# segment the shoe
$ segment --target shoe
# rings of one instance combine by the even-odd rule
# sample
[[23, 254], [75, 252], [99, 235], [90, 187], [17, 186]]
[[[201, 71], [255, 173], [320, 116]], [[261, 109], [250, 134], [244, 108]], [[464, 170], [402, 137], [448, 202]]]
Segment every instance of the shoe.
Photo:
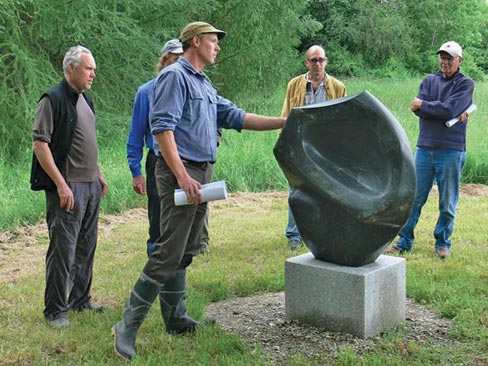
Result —
[[68, 319], [64, 317], [62, 317], [55, 319], [51, 319], [47, 321], [49, 327], [57, 328], [66, 327], [70, 325], [70, 323]]
[[441, 259], [445, 259], [446, 257], [450, 255], [449, 249], [445, 247], [440, 247], [435, 249], [436, 253]]
[[90, 301], [77, 307], [70, 308], [74, 311], [79, 312], [86, 310], [92, 311], [98, 313], [102, 313], [105, 311], [105, 307], [102, 305], [94, 303]]
[[395, 246], [396, 245], [392, 245], [391, 247], [384, 251], [386, 252], [383, 253], [388, 254], [398, 254], [400, 255], [404, 253], [404, 250]]
[[202, 242], [198, 248], [197, 252], [197, 256], [199, 254], [205, 254], [210, 252], [210, 250], [207, 242]]
[[288, 243], [291, 250], [293, 251], [297, 249], [301, 246], [301, 242], [300, 240], [292, 239], [294, 240], [289, 240]]

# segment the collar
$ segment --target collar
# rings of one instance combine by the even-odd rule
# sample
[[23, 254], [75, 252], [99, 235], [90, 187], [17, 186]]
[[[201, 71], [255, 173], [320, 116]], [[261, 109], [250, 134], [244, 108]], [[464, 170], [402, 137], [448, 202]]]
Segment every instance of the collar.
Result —
[[[305, 79], [307, 83], [310, 82], [311, 84], [312, 80], [310, 80], [309, 75], [309, 70], [305, 75]], [[327, 75], [324, 71], [324, 77], [320, 82], [320, 83], [324, 83], [327, 77]]]
[[191, 73], [195, 75], [197, 75], [203, 78], [207, 78], [205, 73], [202, 71], [197, 71], [193, 66], [185, 57], [181, 56], [175, 61], [180, 64], [184, 69]]
[[460, 68], [459, 68], [449, 77], [444, 77], [444, 76], [440, 70], [439, 69], [439, 73], [442, 78], [442, 79], [447, 80], [453, 79], [455, 77], [459, 74], [460, 74]]
[[79, 92], [73, 89], [69, 84], [65, 78], [63, 76], [63, 78], [60, 84], [61, 88], [66, 95], [71, 101], [76, 102], [81, 94], [83, 94], [83, 92]]

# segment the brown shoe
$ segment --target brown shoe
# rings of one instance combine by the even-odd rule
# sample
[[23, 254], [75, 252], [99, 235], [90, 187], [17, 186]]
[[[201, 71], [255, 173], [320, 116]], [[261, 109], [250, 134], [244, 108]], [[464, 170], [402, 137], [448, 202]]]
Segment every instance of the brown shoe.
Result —
[[450, 255], [449, 249], [445, 247], [440, 247], [436, 249], [436, 254], [442, 259], [443, 259]]
[[395, 246], [396, 245], [392, 245], [391, 247], [384, 251], [386, 252], [383, 253], [388, 254], [398, 254], [400, 255], [404, 253], [404, 250]]
[[294, 240], [289, 240], [288, 243], [291, 250], [293, 251], [297, 249], [301, 246], [301, 242], [300, 240], [292, 239]]

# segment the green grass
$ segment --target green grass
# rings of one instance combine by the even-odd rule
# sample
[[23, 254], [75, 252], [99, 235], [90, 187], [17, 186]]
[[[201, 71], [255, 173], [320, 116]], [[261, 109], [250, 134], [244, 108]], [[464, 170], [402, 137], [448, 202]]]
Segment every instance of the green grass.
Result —
[[[214, 175], [215, 180], [226, 179], [229, 191], [252, 191], [281, 190], [286, 188], [286, 180], [275, 159], [272, 151], [278, 135], [276, 131], [261, 132], [247, 131], [240, 133], [229, 130], [224, 130], [222, 142], [218, 150], [218, 159]], [[97, 116], [97, 125], [100, 156], [100, 165], [109, 184], [109, 190], [101, 205], [102, 213], [119, 213], [134, 207], [143, 207], [145, 203], [144, 198], [133, 192], [130, 183], [131, 179], [125, 156], [125, 145], [130, 116], [126, 115], [114, 115], [100, 111]], [[44, 193], [29, 191], [29, 179], [31, 156], [30, 146], [26, 146], [25, 151], [10, 164], [0, 159], [0, 177], [3, 183], [0, 187], [0, 230], [14, 230], [18, 225], [33, 224], [44, 216]], [[417, 92], [420, 79], [396, 81], [387, 79], [381, 80], [350, 79], [345, 81], [349, 95], [368, 89], [374, 95], [390, 110], [404, 128], [413, 151], [418, 133], [418, 121], [409, 109], [409, 102]], [[488, 133], [488, 107], [481, 101], [488, 100], [488, 82], [477, 82], [474, 100], [479, 107], [470, 118], [467, 136], [467, 156], [462, 178], [463, 182], [488, 184], [488, 150], [486, 146], [486, 137]], [[248, 96], [243, 96], [236, 102], [250, 112], [271, 115], [279, 115], [285, 90], [279, 90], [267, 97], [255, 96], [250, 92]], [[6, 140], [5, 144], [14, 143]]]
[[[42, 317], [44, 258], [47, 232], [36, 233], [20, 244], [14, 240], [0, 242], [0, 261], [2, 269], [12, 266], [12, 276], [0, 281], [0, 365], [123, 365], [113, 354], [110, 328], [120, 317], [123, 304], [145, 261], [146, 220], [142, 217], [122, 225], [112, 224], [101, 232], [95, 265], [94, 298], [109, 306], [110, 310], [103, 315], [69, 314], [73, 324], [66, 330], [49, 330]], [[380, 340], [371, 351], [359, 355], [347, 347], [339, 348], [336, 354], [323, 354], [312, 360], [306, 355], [294, 355], [288, 364], [294, 366], [317, 365], [488, 365], [488, 251], [487, 234], [488, 197], [462, 197], [459, 203], [453, 240], [453, 256], [443, 263], [433, 253], [432, 229], [435, 223], [437, 202], [431, 198], [424, 209], [416, 234], [415, 251], [407, 255], [407, 295], [452, 319], [453, 325], [448, 337], [457, 341], [454, 348], [434, 346], [429, 342], [405, 341], [403, 329], [394, 330]], [[291, 255], [283, 237], [287, 201], [278, 195], [269, 201], [254, 195], [246, 205], [233, 200], [213, 204], [210, 218], [212, 255], [197, 258], [189, 271], [189, 312], [196, 317], [202, 316], [206, 303], [227, 298], [283, 290], [283, 261]], [[248, 350], [236, 336], [224, 333], [218, 326], [204, 329], [194, 337], [170, 337], [163, 332], [158, 306], [154, 306], [142, 328], [137, 344], [139, 355], [132, 365], [266, 365], [267, 361], [261, 352]], [[278, 133], [224, 131], [214, 178], [225, 179], [231, 191], [249, 191], [284, 190], [287, 184], [271, 152]], [[97, 121], [100, 151], [100, 164], [109, 184], [109, 192], [102, 202], [102, 214], [125, 212], [128, 208], [145, 206], [144, 197], [135, 194], [130, 187], [130, 175], [125, 158], [125, 141], [129, 117], [99, 113]], [[44, 217], [44, 194], [29, 190], [30, 146], [12, 165], [0, 160], [0, 230], [10, 230], [13, 235], [21, 235], [18, 227], [36, 223]], [[367, 89], [388, 107], [403, 126], [413, 149], [417, 135], [418, 122], [408, 108], [410, 99], [415, 95], [419, 80], [396, 81], [388, 80], [345, 80], [349, 95]], [[475, 97], [478, 109], [469, 120], [467, 160], [463, 175], [464, 182], [488, 183], [488, 155], [486, 144], [488, 111], [482, 101], [488, 99], [488, 83], [477, 83]], [[251, 98], [240, 103], [250, 112], [279, 115], [284, 90], [264, 99]]]
[[[415, 79], [413, 80], [393, 81], [389, 79], [377, 80], [350, 79], [345, 81], [348, 95], [367, 90], [377, 97], [393, 114], [402, 126], [406, 132], [412, 151], [414, 151], [418, 133], [418, 118], [410, 111], [409, 106], [411, 100], [417, 93], [420, 80]], [[466, 183], [475, 183], [488, 184], [488, 152], [486, 139], [483, 137], [488, 135], [488, 108], [483, 101], [488, 100], [488, 82], [476, 82], [473, 101], [478, 107], [476, 111], [470, 116], [467, 131], [467, 153], [465, 166], [463, 170], [463, 174], [462, 181]]]
[[[351, 347], [339, 347], [335, 353], [319, 354], [313, 358], [305, 354], [294, 354], [287, 364], [293, 366], [326, 365], [342, 366], [375, 365], [421, 366], [430, 365], [486, 365], [488, 361], [488, 248], [486, 223], [488, 219], [488, 197], [461, 196], [453, 239], [452, 256], [443, 262], [434, 255], [432, 232], [436, 217], [437, 197], [431, 196], [424, 209], [416, 233], [417, 237], [413, 252], [407, 254], [407, 296], [451, 319], [452, 323], [444, 347], [437, 342], [406, 340], [406, 327], [400, 327], [372, 342], [372, 347], [364, 353], [356, 353]], [[110, 327], [121, 318], [123, 304], [145, 262], [146, 217], [140, 214], [121, 221], [116, 218], [104, 217], [95, 262], [92, 294], [95, 300], [109, 306], [105, 314], [68, 314], [72, 324], [68, 329], [57, 330], [48, 328], [42, 316], [43, 303], [45, 235], [39, 235], [24, 248], [13, 242], [8, 261], [18, 261], [19, 273], [0, 282], [0, 365], [87, 365], [119, 366], [125, 363], [114, 354]], [[241, 193], [231, 195], [227, 201], [212, 202], [210, 220], [211, 254], [196, 257], [188, 272], [188, 311], [193, 316], [200, 319], [207, 303], [233, 297], [284, 290], [284, 262], [287, 257], [306, 252], [306, 247], [292, 253], [288, 250], [283, 233], [286, 217], [286, 194], [269, 192], [252, 195]], [[242, 365], [271, 365], [259, 349], [253, 351], [242, 344], [237, 335], [223, 332], [218, 325], [204, 328], [194, 336], [170, 336], [165, 334], [158, 304], [155, 303], [141, 329], [136, 343], [138, 355], [131, 365], [212, 365], [219, 366]]]

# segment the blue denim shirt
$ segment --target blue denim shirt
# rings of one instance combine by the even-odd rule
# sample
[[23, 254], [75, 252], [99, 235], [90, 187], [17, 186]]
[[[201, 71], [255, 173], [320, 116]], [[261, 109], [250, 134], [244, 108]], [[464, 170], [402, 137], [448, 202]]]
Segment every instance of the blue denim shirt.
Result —
[[[245, 112], [230, 101], [218, 95], [215, 89], [204, 73], [196, 71], [193, 67], [184, 57], [180, 57], [176, 62], [160, 71], [155, 82], [150, 114], [151, 131], [154, 135], [160, 132], [168, 130], [173, 130], [179, 156], [183, 159], [199, 162], [216, 162], [217, 128], [221, 127], [241, 131]], [[160, 156], [159, 147], [155, 143], [155, 153]]]
[[141, 163], [143, 156], [143, 151], [144, 145], [149, 149], [153, 149], [153, 137], [150, 130], [149, 117], [149, 111], [151, 96], [152, 95], [154, 79], [151, 79], [137, 89], [132, 110], [131, 123], [126, 145], [126, 154], [129, 167], [133, 177], [141, 175]]

